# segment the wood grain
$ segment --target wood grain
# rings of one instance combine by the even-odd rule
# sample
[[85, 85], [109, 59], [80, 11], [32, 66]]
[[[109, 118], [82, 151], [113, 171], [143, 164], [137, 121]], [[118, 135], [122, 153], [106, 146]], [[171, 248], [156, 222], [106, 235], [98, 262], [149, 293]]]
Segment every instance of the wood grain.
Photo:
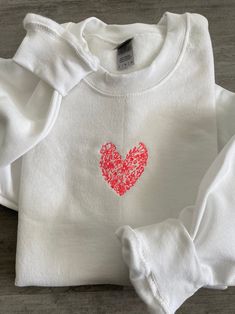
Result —
[[[25, 34], [22, 24], [24, 16], [29, 12], [37, 13], [54, 19], [60, 23], [71, 21], [79, 21], [89, 16], [96, 16], [107, 23], [122, 24], [137, 22], [156, 23], [165, 11], [180, 13], [187, 11], [203, 14], [207, 17], [213, 46], [216, 82], [228, 89], [235, 92], [235, 1], [215, 0], [204, 1], [200, 0], [181, 1], [167, 0], [163, 1], [149, 0], [144, 1], [104, 0], [97, 1], [88, 0], [84, 1], [66, 0], [45, 1], [41, 0], [0, 0], [0, 58], [11, 58]], [[146, 308], [134, 291], [133, 287], [127, 287], [108, 285], [65, 287], [56, 288], [30, 287], [19, 288], [14, 286], [16, 238], [17, 234], [17, 213], [2, 206], [0, 210], [0, 314], [25, 313], [57, 313], [61, 314], [68, 313], [91, 314], [99, 313], [116, 314], [133, 313], [138, 314], [147, 313]], [[177, 314], [217, 314], [235, 314], [235, 287], [231, 287], [224, 291], [208, 289], [201, 289], [185, 302], [177, 312]]]

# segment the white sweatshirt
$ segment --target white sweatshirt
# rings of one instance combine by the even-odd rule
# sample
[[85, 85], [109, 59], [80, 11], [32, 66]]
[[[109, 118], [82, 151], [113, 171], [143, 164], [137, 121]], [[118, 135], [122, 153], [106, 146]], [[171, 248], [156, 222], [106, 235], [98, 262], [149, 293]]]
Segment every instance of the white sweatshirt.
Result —
[[[1, 204], [18, 211], [18, 224], [15, 286], [59, 286], [106, 283], [115, 284], [130, 284], [128, 265], [123, 257], [116, 231], [122, 226], [137, 228], [159, 223], [168, 219], [177, 219], [183, 208], [195, 204], [201, 180], [216, 157], [235, 132], [235, 94], [215, 83], [213, 53], [207, 20], [204, 16], [194, 13], [179, 14], [166, 12], [156, 24], [135, 23], [131, 24], [108, 24], [93, 16], [76, 23], [72, 22], [61, 24], [40, 15], [28, 13], [22, 22], [27, 33], [13, 57], [9, 59], [0, 59], [0, 178]], [[131, 38], [130, 42], [117, 50], [116, 46]], [[118, 70], [118, 65], [125, 67]]]

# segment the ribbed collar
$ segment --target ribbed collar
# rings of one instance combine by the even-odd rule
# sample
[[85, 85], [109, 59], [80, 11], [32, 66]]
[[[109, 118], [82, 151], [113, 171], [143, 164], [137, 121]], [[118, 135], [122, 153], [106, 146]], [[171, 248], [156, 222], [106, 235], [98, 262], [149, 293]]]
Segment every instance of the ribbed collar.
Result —
[[[104, 93], [114, 95], [126, 95], [136, 93], [141, 93], [154, 87], [169, 78], [179, 64], [183, 56], [187, 42], [189, 26], [189, 15], [187, 12], [183, 14], [178, 14], [169, 12], [165, 12], [157, 24], [140, 23], [124, 24], [108, 24], [101, 20], [95, 17], [91, 17], [81, 22], [78, 26], [80, 30], [79, 35], [83, 49], [91, 56], [95, 57], [91, 52], [85, 37], [91, 33], [102, 37], [109, 41], [113, 41], [121, 42], [128, 38], [136, 33], [149, 32], [162, 32], [164, 35], [164, 40], [160, 50], [152, 62], [146, 67], [126, 73], [111, 72], [102, 66], [98, 59], [98, 69], [87, 76], [85, 80], [95, 88]], [[74, 23], [71, 23], [75, 30]]]
[[[189, 26], [189, 13], [179, 14], [169, 12], [165, 12], [156, 24], [139, 23], [125, 24], [108, 24], [94, 16], [89, 17], [77, 23], [71, 22], [60, 24], [49, 18], [33, 13], [28, 13], [25, 17], [23, 23], [24, 27], [27, 31], [26, 35], [13, 58], [16, 62], [27, 68], [46, 81], [56, 89], [64, 96], [77, 84], [83, 79], [94, 88], [103, 93], [118, 96], [126, 95], [136, 93], [142, 93], [162, 83], [173, 73], [180, 62], [184, 53], [187, 42]], [[87, 35], [92, 33], [107, 39], [121, 42], [138, 32], [144, 32], [146, 31], [159, 31], [164, 32], [164, 40], [159, 52], [150, 64], [143, 68], [126, 73], [117, 73], [111, 72], [104, 68], [100, 62], [100, 59], [90, 50], [89, 45], [86, 39]]]

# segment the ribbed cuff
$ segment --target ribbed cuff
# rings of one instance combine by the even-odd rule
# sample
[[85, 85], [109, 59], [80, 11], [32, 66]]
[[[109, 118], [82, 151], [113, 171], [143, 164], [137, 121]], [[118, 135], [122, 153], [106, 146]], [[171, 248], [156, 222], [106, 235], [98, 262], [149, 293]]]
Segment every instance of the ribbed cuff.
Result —
[[122, 245], [122, 252], [123, 258], [129, 269], [129, 274], [130, 280], [140, 298], [144, 301], [148, 308], [149, 313], [168, 314], [173, 314], [180, 307], [183, 302], [197, 291], [201, 287], [207, 283], [202, 266], [198, 260], [193, 242], [182, 223], [176, 219], [167, 219], [164, 222], [134, 229], [127, 225], [122, 226], [117, 229], [115, 233]]
[[72, 34], [68, 32], [61, 25], [50, 19], [33, 13], [28, 13], [25, 17], [23, 23], [27, 32], [16, 52], [12, 59], [17, 63], [35, 74], [59, 92], [62, 96], [66, 96], [73, 87], [80, 82], [82, 78], [97, 68], [97, 62], [90, 58], [88, 60], [88, 55], [84, 56], [83, 49]]

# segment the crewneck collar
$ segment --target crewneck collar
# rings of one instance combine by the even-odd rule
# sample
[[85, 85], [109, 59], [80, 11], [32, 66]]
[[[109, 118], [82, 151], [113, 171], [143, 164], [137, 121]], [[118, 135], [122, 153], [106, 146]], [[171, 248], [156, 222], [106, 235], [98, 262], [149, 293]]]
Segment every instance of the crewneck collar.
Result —
[[[13, 57], [14, 61], [31, 71], [47, 82], [64, 96], [75, 86], [82, 80], [100, 92], [110, 95], [117, 96], [124, 96], [143, 93], [159, 85], [167, 80], [174, 72], [180, 63], [185, 52], [189, 30], [189, 13], [179, 14], [173, 13], [166, 11], [157, 23], [153, 24], [143, 23], [117, 24], [109, 24], [94, 16], [89, 17], [77, 23], [71, 22], [60, 24], [49, 18], [33, 13], [27, 13], [23, 21], [24, 28], [28, 31]], [[108, 41], [112, 41], [120, 43], [137, 34], [146, 32], [159, 32], [163, 38], [162, 45], [158, 52], [147, 66], [135, 69], [130, 69], [126, 72], [110, 71], [103, 66], [99, 58], [92, 51], [86, 38], [90, 34], [104, 39]]]
[[[112, 95], [123, 96], [130, 94], [142, 93], [157, 86], [170, 77], [180, 63], [184, 53], [187, 41], [189, 26], [189, 15], [186, 11], [184, 14], [177, 14], [166, 11], [156, 24], [141, 23], [119, 24], [108, 24], [94, 16], [88, 18], [76, 24], [70, 21], [69, 29], [77, 25], [77, 30], [79, 30], [76, 34], [78, 37], [85, 55], [95, 63], [98, 69], [93, 71], [83, 79], [94, 88], [103, 93]], [[141, 33], [146, 31], [159, 31], [164, 32], [164, 38], [162, 46], [158, 53], [150, 64], [142, 68], [135, 70], [131, 70], [127, 73], [115, 72], [111, 72], [102, 66], [98, 57], [90, 51], [86, 36], [91, 33], [111, 41], [122, 42], [139, 32]]]

